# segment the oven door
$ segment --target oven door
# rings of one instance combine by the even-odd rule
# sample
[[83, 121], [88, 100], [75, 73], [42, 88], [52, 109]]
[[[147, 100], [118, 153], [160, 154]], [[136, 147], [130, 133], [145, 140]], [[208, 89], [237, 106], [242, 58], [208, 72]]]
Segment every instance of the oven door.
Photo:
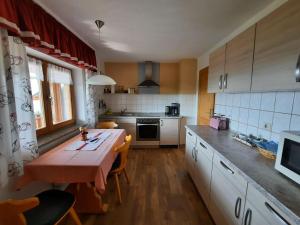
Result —
[[160, 138], [159, 129], [160, 128], [159, 123], [141, 123], [137, 122], [136, 127], [137, 134], [136, 136], [136, 140], [139, 141], [159, 141]]

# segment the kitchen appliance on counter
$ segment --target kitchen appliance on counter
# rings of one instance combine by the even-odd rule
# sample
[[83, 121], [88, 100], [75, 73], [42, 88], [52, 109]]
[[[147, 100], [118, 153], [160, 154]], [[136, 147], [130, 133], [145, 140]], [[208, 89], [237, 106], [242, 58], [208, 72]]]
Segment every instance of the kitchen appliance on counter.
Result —
[[165, 115], [170, 116], [179, 116], [180, 114], [180, 104], [178, 103], [171, 103], [171, 106], [166, 106], [165, 109]]
[[214, 116], [210, 118], [210, 125], [209, 123], [210, 127], [211, 127], [218, 130], [227, 130], [229, 127], [229, 119], [227, 118], [223, 115], [219, 115], [215, 114]]
[[159, 145], [160, 137], [160, 119], [158, 118], [137, 118], [136, 121], [136, 141], [139, 142], [148, 142], [144, 144], [155, 145]]
[[285, 175], [299, 184], [300, 184], [300, 131], [285, 131], [281, 133], [280, 138], [279, 147], [277, 152], [277, 156], [275, 165], [275, 169]]

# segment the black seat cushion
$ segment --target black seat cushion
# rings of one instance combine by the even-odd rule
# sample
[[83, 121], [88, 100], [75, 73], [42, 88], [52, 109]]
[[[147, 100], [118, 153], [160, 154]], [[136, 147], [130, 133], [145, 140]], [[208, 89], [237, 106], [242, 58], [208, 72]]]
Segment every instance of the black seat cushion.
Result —
[[40, 202], [38, 206], [29, 210], [24, 213], [27, 223], [27, 225], [52, 225], [59, 221], [73, 205], [75, 200], [74, 196], [70, 193], [58, 190], [48, 190], [37, 195], [36, 197], [38, 197]]
[[111, 171], [116, 169], [119, 168], [119, 167], [121, 163], [121, 154], [119, 153], [116, 158], [112, 166]]

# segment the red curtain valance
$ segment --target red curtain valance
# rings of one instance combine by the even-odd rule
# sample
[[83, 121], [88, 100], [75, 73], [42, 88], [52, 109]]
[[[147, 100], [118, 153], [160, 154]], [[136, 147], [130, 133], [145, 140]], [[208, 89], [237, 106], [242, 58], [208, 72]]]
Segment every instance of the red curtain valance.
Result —
[[34, 48], [78, 66], [88, 68], [91, 70], [97, 71], [95, 51], [82, 41], [64, 26], [42, 8], [31, 0], [0, 0], [0, 28], [6, 28], [10, 34], [21, 37], [25, 43]]

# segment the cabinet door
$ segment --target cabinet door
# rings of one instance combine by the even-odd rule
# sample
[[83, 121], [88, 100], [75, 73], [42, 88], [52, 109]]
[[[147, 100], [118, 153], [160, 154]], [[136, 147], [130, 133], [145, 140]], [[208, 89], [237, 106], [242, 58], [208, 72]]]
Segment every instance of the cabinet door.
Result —
[[196, 160], [195, 168], [195, 172], [196, 176], [195, 183], [199, 192], [202, 197], [207, 206], [209, 204], [210, 186], [212, 167], [212, 159], [208, 158], [204, 151], [206, 151], [205, 149], [197, 147], [199, 146], [197, 145], [195, 153], [195, 162]]
[[226, 52], [225, 75], [223, 85], [224, 92], [233, 92], [250, 91], [251, 83], [252, 70], [253, 60], [254, 46], [255, 30], [255, 26], [253, 26], [248, 29], [242, 33], [237, 36], [227, 44]]
[[210, 54], [209, 61], [209, 66], [208, 85], [208, 93], [212, 93], [223, 92], [223, 82], [225, 63], [225, 54], [226, 46], [224, 45], [216, 50]]
[[245, 201], [245, 196], [239, 192], [237, 188], [229, 182], [227, 178], [214, 165], [212, 174], [211, 187], [210, 202], [209, 209], [216, 224], [217, 225], [241, 225], [242, 223], [243, 213]]
[[177, 119], [161, 119], [160, 122], [160, 145], [178, 145], [179, 143], [179, 120]]
[[195, 163], [194, 156], [195, 144], [193, 140], [193, 139], [195, 135], [189, 131], [187, 130], [186, 136], [185, 153], [185, 158], [186, 168], [189, 173], [194, 181], [195, 176], [194, 171]]
[[299, 24], [300, 18], [300, 0], [289, 0], [289, 1], [273, 12], [268, 16], [258, 22], [256, 30], [256, 36], [252, 85], [252, 91], [290, 90], [300, 89], [300, 82], [296, 82], [295, 72], [298, 58], [300, 53], [300, 28]]
[[127, 135], [131, 134], [132, 136], [132, 145], [135, 145], [136, 141], [136, 124], [134, 123], [118, 123], [120, 129], [125, 129]]

